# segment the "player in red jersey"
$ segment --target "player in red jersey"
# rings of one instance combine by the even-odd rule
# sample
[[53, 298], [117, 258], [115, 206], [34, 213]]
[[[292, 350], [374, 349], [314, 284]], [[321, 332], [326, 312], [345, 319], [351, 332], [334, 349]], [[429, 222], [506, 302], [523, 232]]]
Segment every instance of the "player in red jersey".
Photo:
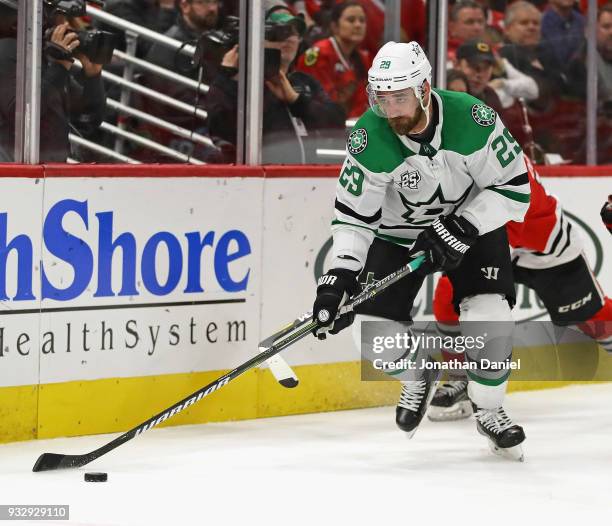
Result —
[[[530, 207], [522, 223], [509, 222], [506, 226], [512, 253], [513, 268], [515, 281], [534, 289], [544, 304], [553, 322], [558, 325], [576, 324], [580, 330], [598, 342], [606, 350], [612, 353], [612, 299], [604, 295], [585, 258], [581, 241], [565, 216], [557, 199], [547, 193], [529, 159], [525, 157], [531, 189]], [[461, 419], [471, 415], [472, 409], [467, 393], [467, 379], [463, 371], [454, 371], [447, 382], [439, 387], [431, 403], [428, 415], [430, 419], [436, 421]], [[446, 334], [456, 334], [460, 331], [458, 317], [453, 304], [453, 290], [450, 280], [442, 275], [437, 284], [433, 301], [433, 310], [440, 331]], [[464, 354], [444, 353], [444, 358], [462, 360]], [[606, 224], [606, 205], [603, 206], [602, 218]]]

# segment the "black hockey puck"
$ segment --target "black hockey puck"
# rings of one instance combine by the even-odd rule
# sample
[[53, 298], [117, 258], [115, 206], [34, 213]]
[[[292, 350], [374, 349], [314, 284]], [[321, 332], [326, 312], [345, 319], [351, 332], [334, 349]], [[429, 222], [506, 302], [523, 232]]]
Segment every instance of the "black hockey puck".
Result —
[[90, 473], [85, 473], [84, 478], [85, 481], [90, 482], [106, 482], [108, 478], [108, 477], [107, 473], [103, 472], [88, 472]]

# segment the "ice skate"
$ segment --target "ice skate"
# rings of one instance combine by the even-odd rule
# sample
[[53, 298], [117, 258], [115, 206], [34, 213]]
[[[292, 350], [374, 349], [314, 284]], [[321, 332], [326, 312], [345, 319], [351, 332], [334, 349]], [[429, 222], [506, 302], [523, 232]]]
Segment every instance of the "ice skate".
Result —
[[399, 428], [407, 433], [409, 439], [412, 438], [425, 414], [435, 392], [436, 388], [439, 371], [426, 371], [424, 379], [411, 381], [402, 382], [402, 389], [399, 401], [396, 408], [396, 422]]
[[430, 420], [435, 422], [444, 421], [453, 421], [467, 418], [473, 414], [472, 405], [468, 397], [467, 390], [468, 381], [450, 381], [438, 387], [431, 402], [427, 415]]
[[478, 432], [487, 438], [491, 451], [498, 455], [512, 460], [523, 461], [524, 456], [521, 444], [525, 439], [523, 428], [513, 423], [502, 407], [491, 409], [476, 408], [474, 408]]

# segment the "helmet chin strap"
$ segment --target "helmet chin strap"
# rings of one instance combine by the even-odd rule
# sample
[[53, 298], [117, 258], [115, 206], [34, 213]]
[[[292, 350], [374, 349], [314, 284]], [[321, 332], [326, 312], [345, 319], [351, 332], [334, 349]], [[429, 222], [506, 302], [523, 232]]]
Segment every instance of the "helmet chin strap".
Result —
[[416, 88], [418, 87], [413, 87], [413, 89], [421, 107], [425, 114], [426, 118], [426, 122], [421, 130], [412, 132], [414, 135], [421, 133], [426, 130], [430, 122], [429, 110], [431, 103], [431, 90], [430, 93], [429, 99], [426, 107], [423, 102], [424, 96], [423, 98], [422, 92], [424, 91], [422, 87]]

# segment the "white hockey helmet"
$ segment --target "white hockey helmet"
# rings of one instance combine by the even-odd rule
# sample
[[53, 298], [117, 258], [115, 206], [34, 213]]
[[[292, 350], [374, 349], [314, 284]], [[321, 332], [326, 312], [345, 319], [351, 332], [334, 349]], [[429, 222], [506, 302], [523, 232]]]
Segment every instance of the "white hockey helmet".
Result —
[[422, 107], [424, 94], [423, 87], [425, 81], [431, 83], [432, 67], [420, 45], [414, 41], [407, 43], [398, 43], [391, 41], [382, 46], [375, 57], [372, 66], [368, 72], [368, 83], [367, 90], [371, 106], [375, 113], [381, 116], [385, 116], [377, 102], [376, 92], [390, 92], [404, 90], [412, 88]]
[[372, 66], [368, 72], [368, 81], [374, 90], [381, 91], [395, 91], [411, 87], [420, 87], [424, 80], [431, 82], [432, 67], [420, 45], [414, 41], [407, 43], [398, 43], [391, 41], [382, 46], [374, 58]]

